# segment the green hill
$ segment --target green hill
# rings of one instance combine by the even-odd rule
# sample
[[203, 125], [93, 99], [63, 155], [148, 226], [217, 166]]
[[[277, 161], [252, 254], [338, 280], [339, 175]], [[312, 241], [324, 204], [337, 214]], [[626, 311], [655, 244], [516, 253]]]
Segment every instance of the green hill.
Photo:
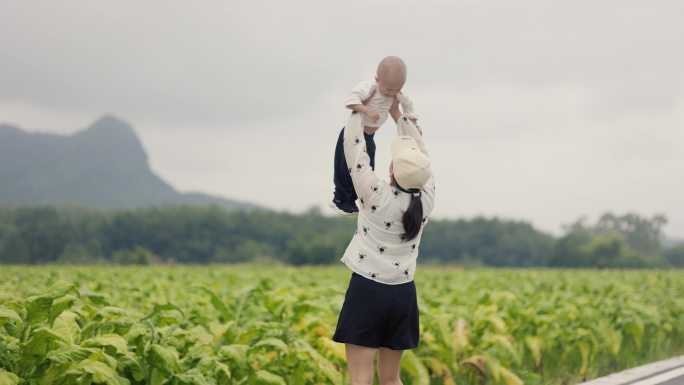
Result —
[[101, 208], [131, 208], [157, 205], [186, 204], [204, 206], [214, 204], [228, 210], [261, 208], [254, 205], [199, 193], [180, 193], [150, 169], [147, 155], [133, 128], [125, 122], [107, 114], [83, 130], [68, 136], [40, 133], [28, 133], [15, 126], [0, 125], [0, 205], [71, 204]]

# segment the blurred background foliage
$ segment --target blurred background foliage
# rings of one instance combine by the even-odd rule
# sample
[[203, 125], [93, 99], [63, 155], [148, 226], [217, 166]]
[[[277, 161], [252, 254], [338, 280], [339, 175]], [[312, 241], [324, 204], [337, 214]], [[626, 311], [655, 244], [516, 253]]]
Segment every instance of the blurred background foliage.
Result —
[[[196, 264], [219, 263], [272, 262], [296, 265], [335, 264], [343, 253], [356, 226], [356, 219], [323, 216], [315, 207], [304, 214], [279, 213], [270, 211], [240, 211], [228, 212], [215, 207], [180, 206], [117, 211], [54, 206], [0, 208], [0, 263], [13, 264], [63, 263], [68, 264], [110, 263], [115, 264], [188, 263]], [[684, 243], [664, 242], [663, 227], [668, 221], [662, 214], [647, 218], [634, 213], [619, 215], [605, 213], [592, 225], [583, 217], [566, 226], [562, 235], [557, 237], [537, 230], [528, 222], [479, 217], [454, 220], [430, 220], [422, 236], [420, 258], [425, 263], [450, 263], [469, 266], [534, 267], [644, 267], [663, 268], [684, 266]]]

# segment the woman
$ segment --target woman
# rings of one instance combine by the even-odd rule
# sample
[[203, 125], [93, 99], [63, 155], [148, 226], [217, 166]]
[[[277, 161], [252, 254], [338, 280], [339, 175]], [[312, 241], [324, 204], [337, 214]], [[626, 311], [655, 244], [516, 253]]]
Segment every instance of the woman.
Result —
[[419, 320], [415, 286], [413, 280], [422, 230], [434, 205], [435, 188], [426, 149], [418, 129], [410, 120], [401, 115], [396, 100], [390, 112], [396, 122], [399, 136], [393, 140], [391, 149], [390, 182], [381, 181], [370, 166], [363, 133], [362, 116], [353, 112], [344, 130], [344, 151], [361, 208], [358, 215], [357, 229], [341, 260], [353, 271], [333, 340], [345, 344], [351, 385], [372, 384], [374, 380], [374, 358], [378, 353], [378, 373], [380, 385], [400, 385], [400, 362], [403, 350], [417, 347], [419, 339]]

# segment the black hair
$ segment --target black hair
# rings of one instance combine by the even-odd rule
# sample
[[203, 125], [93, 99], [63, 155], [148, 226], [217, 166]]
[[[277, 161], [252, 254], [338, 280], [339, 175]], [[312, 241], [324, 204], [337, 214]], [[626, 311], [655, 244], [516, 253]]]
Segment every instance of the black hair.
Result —
[[402, 220], [405, 232], [401, 236], [402, 241], [407, 241], [415, 238], [420, 231], [423, 217], [423, 208], [421, 198], [422, 193], [420, 189], [410, 189], [406, 190], [397, 184], [397, 188], [402, 191], [410, 194], [410, 201], [407, 209], [402, 216]]

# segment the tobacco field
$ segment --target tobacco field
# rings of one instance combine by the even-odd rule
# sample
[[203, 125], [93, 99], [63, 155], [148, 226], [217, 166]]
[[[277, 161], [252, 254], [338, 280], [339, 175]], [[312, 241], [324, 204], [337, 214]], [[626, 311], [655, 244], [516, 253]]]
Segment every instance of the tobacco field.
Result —
[[[331, 341], [351, 272], [345, 267], [294, 267], [263, 265], [212, 266], [86, 267], [36, 266], [0, 266], [0, 385], [143, 384], [163, 385], [266, 384], [349, 384], [343, 345]], [[419, 298], [421, 337], [419, 348], [404, 353], [400, 372], [405, 385], [452, 384], [571, 384], [684, 352], [684, 271], [642, 270], [463, 269], [419, 266], [415, 279]]]

